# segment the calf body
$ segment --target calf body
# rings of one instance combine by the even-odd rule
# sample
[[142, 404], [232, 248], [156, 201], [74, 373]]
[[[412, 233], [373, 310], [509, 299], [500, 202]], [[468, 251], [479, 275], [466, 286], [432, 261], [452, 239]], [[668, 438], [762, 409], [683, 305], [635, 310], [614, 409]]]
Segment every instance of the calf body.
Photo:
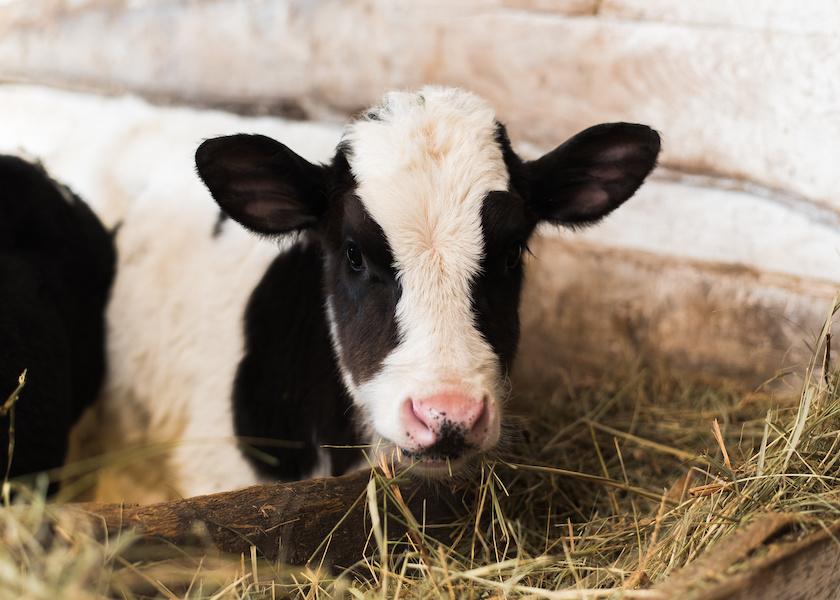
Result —
[[[255, 239], [251, 243], [236, 222], [197, 219], [174, 202], [160, 211], [127, 216], [119, 245], [138, 249], [122, 263], [110, 313], [115, 374], [108, 402], [120, 401], [124, 432], [140, 419], [149, 439], [176, 441], [172, 454], [177, 492], [184, 495], [240, 486], [266, 478], [286, 478], [341, 473], [359, 459], [358, 452], [335, 448], [365, 441], [428, 474], [449, 473], [496, 446], [503, 431], [508, 378], [519, 336], [518, 308], [528, 239], [540, 221], [575, 227], [593, 223], [631, 197], [653, 167], [659, 150], [658, 134], [641, 125], [611, 124], [588, 129], [534, 162], [520, 160], [491, 108], [474, 95], [455, 89], [427, 88], [417, 93], [394, 93], [347, 127], [330, 164], [312, 164], [279, 142], [259, 135], [237, 135], [205, 141], [195, 154], [198, 173], [225, 214], [249, 229], [277, 242], [280, 251]], [[158, 250], [150, 233], [156, 220], [178, 232], [177, 247]], [[263, 453], [243, 453], [234, 440], [237, 436]], [[136, 281], [155, 282], [138, 292]]]
[[188, 176], [171, 179], [164, 189], [153, 189], [137, 198], [125, 215], [117, 237], [120, 253], [119, 272], [108, 309], [109, 334], [108, 341], [109, 373], [103, 398], [100, 433], [116, 465], [103, 473], [96, 496], [101, 500], [154, 501], [242, 487], [264, 480], [295, 479], [337, 473], [344, 462], [358, 458], [357, 451], [321, 449], [323, 445], [355, 443], [343, 430], [352, 430], [352, 416], [341, 403], [342, 384], [334, 365], [323, 308], [318, 250], [303, 237], [271, 241], [258, 239], [231, 221], [218, 222], [218, 214], [197, 178]]
[[[104, 376], [105, 307], [114, 271], [115, 254], [111, 237], [84, 203], [67, 188], [49, 178], [41, 167], [12, 156], [0, 156], [0, 334], [0, 397], [4, 400], [14, 388], [22, 371], [27, 370], [27, 383], [15, 407], [15, 443], [10, 472], [13, 477], [62, 466], [65, 458], [70, 429], [86, 407], [94, 401]], [[8, 458], [9, 416], [0, 419], [0, 468], [5, 469]]]

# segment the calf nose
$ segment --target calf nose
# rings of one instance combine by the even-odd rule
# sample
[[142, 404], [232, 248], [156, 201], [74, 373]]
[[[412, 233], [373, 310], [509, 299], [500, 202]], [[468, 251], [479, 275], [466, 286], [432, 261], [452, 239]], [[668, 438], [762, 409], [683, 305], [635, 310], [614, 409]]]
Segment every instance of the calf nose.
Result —
[[462, 394], [454, 393], [444, 393], [417, 400], [412, 400], [412, 407], [414, 415], [432, 431], [439, 431], [446, 422], [467, 432], [473, 429], [486, 409], [484, 400], [478, 400]]
[[403, 419], [406, 431], [416, 450], [422, 451], [438, 444], [471, 447], [480, 445], [487, 432], [487, 403], [485, 399], [478, 399], [459, 393], [448, 392], [434, 395], [425, 398], [406, 401], [403, 411]]

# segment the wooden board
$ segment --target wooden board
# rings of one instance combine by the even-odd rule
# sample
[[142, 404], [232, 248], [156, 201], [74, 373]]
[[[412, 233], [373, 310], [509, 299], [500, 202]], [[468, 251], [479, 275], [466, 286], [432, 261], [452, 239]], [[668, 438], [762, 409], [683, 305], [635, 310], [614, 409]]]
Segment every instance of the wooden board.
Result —
[[[253, 544], [261, 557], [291, 565], [322, 564], [348, 569], [362, 559], [369, 542], [371, 522], [365, 508], [369, 471], [336, 478], [257, 486], [241, 490], [146, 506], [133, 506], [106, 504], [66, 505], [59, 508], [61, 527], [80, 528], [100, 540], [115, 539], [128, 530], [141, 539], [132, 550], [140, 556], [152, 544], [155, 560], [181, 557], [195, 549], [205, 555], [248, 555]], [[760, 517], [651, 590], [650, 598], [693, 600], [827, 600], [835, 599], [840, 585], [840, 547], [835, 540], [840, 533], [840, 523], [801, 538], [791, 536], [796, 518], [783, 514], [770, 514]], [[449, 491], [424, 487], [414, 483], [401, 485], [411, 512], [423, 515], [427, 525], [444, 522], [453, 515], [448, 503], [454, 498]], [[389, 539], [397, 539], [404, 531], [396, 520], [389, 520]]]
[[[341, 569], [351, 567], [362, 559], [369, 542], [371, 522], [365, 508], [369, 471], [336, 478], [257, 486], [241, 490], [140, 507], [108, 504], [66, 505], [58, 508], [60, 527], [84, 531], [101, 540], [114, 540], [128, 530], [140, 538], [131, 551], [142, 557], [149, 546], [153, 546], [155, 560], [182, 557], [195, 550], [206, 556], [249, 554], [254, 545], [260, 557], [290, 565], [324, 565]], [[663, 600], [827, 600], [835, 599], [840, 585], [840, 545], [835, 541], [840, 533], [840, 523], [801, 538], [795, 535], [795, 516], [771, 513], [758, 518], [649, 591], [648, 597]], [[426, 524], [442, 523], [453, 516], [449, 504], [454, 497], [449, 491], [402, 483], [402, 489], [414, 514], [423, 514]], [[393, 540], [403, 534], [398, 522], [389, 520], [389, 538]]]
[[[347, 569], [363, 558], [371, 527], [366, 489], [371, 477], [369, 469], [339, 477], [255, 486], [240, 490], [149, 505], [99, 504], [64, 505], [58, 508], [61, 523], [71, 523], [100, 540], [113, 539], [128, 531], [140, 537], [142, 546], [154, 545], [157, 560], [192, 549], [219, 554], [249, 554], [251, 546], [255, 546], [261, 557], [291, 565], [326, 564]], [[418, 514], [428, 526], [451, 521], [450, 503], [455, 497], [443, 486], [430, 487], [418, 482], [401, 482], [400, 488], [411, 516], [407, 516], [391, 502], [392, 512], [388, 524], [389, 539], [398, 540], [406, 530], [401, 524]], [[437, 529], [435, 535], [444, 540], [447, 529]], [[377, 502], [381, 504], [381, 492], [377, 492]]]
[[[523, 301], [522, 319], [523, 337], [514, 380], [518, 390], [551, 388], [565, 371], [608, 369], [612, 365], [641, 359], [660, 362], [698, 374], [729, 377], [750, 386], [758, 385], [785, 366], [794, 366], [797, 374], [811, 357], [810, 347], [826, 317], [837, 287], [834, 283], [812, 279], [777, 276], [738, 266], [679, 259], [546, 237], [534, 241]], [[778, 381], [787, 391], [798, 390], [797, 382], [790, 378]]]
[[726, 539], [692, 564], [674, 574], [665, 582], [655, 588], [665, 599], [678, 598], [685, 600], [834, 600], [840, 593], [840, 547], [836, 540], [840, 530], [840, 523], [800, 539], [787, 539], [795, 521], [790, 515], [770, 514], [757, 520], [737, 533]]

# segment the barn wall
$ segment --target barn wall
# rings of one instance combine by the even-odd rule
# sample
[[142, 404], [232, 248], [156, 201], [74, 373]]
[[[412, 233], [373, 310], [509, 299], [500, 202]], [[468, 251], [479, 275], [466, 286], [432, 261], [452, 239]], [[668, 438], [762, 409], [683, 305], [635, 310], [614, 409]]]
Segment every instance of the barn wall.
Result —
[[[279, 112], [334, 122], [376, 100], [384, 90], [433, 83], [461, 85], [481, 93], [495, 105], [522, 154], [533, 157], [586, 126], [609, 120], [642, 121], [659, 129], [665, 138], [661, 167], [640, 194], [598, 228], [577, 234], [547, 231], [532, 288], [556, 300], [559, 289], [585, 298], [597, 295], [644, 309], [633, 312], [636, 334], [621, 337], [619, 324], [577, 342], [595, 357], [604, 344], [630, 354], [635, 344], [609, 341], [637, 339], [643, 323], [670, 334], [649, 334], [647, 344], [688, 364], [692, 344], [680, 349], [664, 342], [666, 336], [714, 336], [715, 342], [694, 354], [710, 364], [774, 364], [786, 356], [786, 347], [809, 339], [840, 280], [840, 82], [840, 10], [832, 0], [725, 0], [464, 0], [457, 3], [439, 0], [0, 0], [0, 80], [36, 82], [111, 93], [129, 91], [160, 101], [232, 107], [245, 112]], [[561, 314], [538, 313], [559, 323], [550, 337], [556, 346], [575, 334]], [[771, 336], [768, 314], [795, 320], [795, 328]], [[740, 317], [714, 321], [725, 307]], [[720, 324], [700, 333], [703, 322]]]
[[285, 98], [315, 101], [347, 112], [365, 106], [385, 90], [432, 81], [466, 85], [489, 97], [520, 137], [546, 147], [583, 126], [603, 120], [632, 119], [654, 123], [668, 136], [663, 163], [667, 166], [749, 180], [839, 209], [838, 176], [831, 154], [840, 133], [835, 101], [840, 95], [840, 46], [838, 10], [826, 2], [754, 2], [643, 2], [627, 0], [552, 3], [529, 0], [443, 2], [374, 0], [316, 1], [106, 1], [11, 0], [4, 9], [0, 70], [7, 75], [123, 89], [192, 99], [258, 102]]
[[[840, 279], [836, 231], [840, 225], [840, 111], [840, 77], [840, 10], [829, 0], [795, 3], [789, 0], [726, 2], [721, 0], [684, 2], [621, 0], [467, 0], [462, 2], [369, 0], [269, 0], [246, 2], [230, 0], [7, 0], [0, 8], [0, 76], [109, 90], [131, 90], [161, 99], [267, 108], [298, 106], [337, 118], [373, 102], [384, 90], [433, 82], [467, 86], [489, 98], [509, 125], [514, 140], [534, 155], [584, 127], [601, 121], [628, 120], [650, 123], [664, 134], [661, 178], [668, 182], [647, 194], [644, 210], [660, 213], [644, 226], [654, 237], [638, 233], [638, 213], [588, 239], [617, 246], [738, 263], [782, 273]], [[693, 231], [674, 231], [671, 220], [694, 222]]]

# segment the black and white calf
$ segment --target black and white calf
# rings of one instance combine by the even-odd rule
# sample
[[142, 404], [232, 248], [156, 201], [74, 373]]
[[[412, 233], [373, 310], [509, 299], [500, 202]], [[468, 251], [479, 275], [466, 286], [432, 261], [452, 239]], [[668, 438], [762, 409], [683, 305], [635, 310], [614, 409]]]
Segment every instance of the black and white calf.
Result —
[[[115, 252], [111, 237], [85, 203], [64, 186], [52, 180], [41, 167], [12, 156], [0, 156], [0, 402], [4, 401], [16, 386], [21, 371], [28, 370], [27, 382], [15, 407], [15, 443], [10, 472], [13, 477], [59, 467], [64, 463], [70, 429], [86, 407], [94, 401], [103, 379], [105, 366], [105, 307], [114, 272]], [[9, 416], [0, 417], [0, 472], [5, 473], [8, 457]]]
[[[207, 140], [196, 152], [197, 171], [224, 212], [247, 229], [277, 240], [280, 252], [253, 238], [248, 253], [233, 248], [242, 242], [242, 229], [230, 222], [195, 235], [184, 220], [180, 244], [165, 255], [156, 254], [148, 226], [135, 226], [141, 251], [124, 266], [138, 275], [121, 273], [122, 281], [149, 280], [168, 297], [152, 301], [117, 286], [112, 324], [142, 322], [114, 343], [124, 382], [133, 374], [135, 381], [113, 395], [137, 407], [133, 414], [161, 439], [178, 440], [172, 456], [177, 492], [186, 495], [245, 485], [266, 478], [293, 478], [340, 473], [358, 463], [359, 454], [331, 447], [370, 442], [415, 459], [418, 469], [431, 474], [460, 466], [499, 442], [510, 370], [519, 337], [518, 309], [527, 241], [540, 222], [576, 227], [592, 224], [630, 198], [656, 164], [660, 137], [649, 127], [621, 123], [600, 125], [582, 132], [536, 161], [521, 161], [492, 110], [482, 99], [461, 90], [430, 87], [417, 93], [397, 92], [348, 126], [330, 164], [312, 164], [281, 143], [260, 135], [237, 135]], [[261, 457], [244, 453], [231, 441], [236, 435], [262, 450]], [[264, 439], [291, 442], [291, 447], [267, 443]], [[123, 233], [132, 236], [130, 217]]]

